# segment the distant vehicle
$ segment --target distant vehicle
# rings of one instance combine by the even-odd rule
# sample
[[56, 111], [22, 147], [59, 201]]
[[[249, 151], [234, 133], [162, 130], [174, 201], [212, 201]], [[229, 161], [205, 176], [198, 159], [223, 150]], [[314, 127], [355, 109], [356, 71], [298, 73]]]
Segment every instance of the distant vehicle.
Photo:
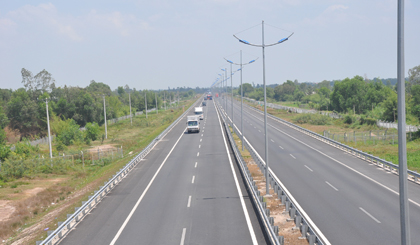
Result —
[[200, 132], [199, 121], [198, 117], [196, 116], [187, 116], [187, 131], [188, 133], [195, 132]]
[[200, 118], [200, 120], [203, 120], [203, 107], [195, 107], [195, 112], [196, 116]]
[[202, 103], [202, 106], [206, 106], [206, 102], [204, 100]]
[[219, 96], [217, 92], [216, 94], [216, 98], [220, 97]]
[[209, 94], [207, 95], [207, 99], [212, 100], [212, 96], [213, 95]]
[[205, 95], [204, 100], [207, 100], [207, 96], [206, 97]]

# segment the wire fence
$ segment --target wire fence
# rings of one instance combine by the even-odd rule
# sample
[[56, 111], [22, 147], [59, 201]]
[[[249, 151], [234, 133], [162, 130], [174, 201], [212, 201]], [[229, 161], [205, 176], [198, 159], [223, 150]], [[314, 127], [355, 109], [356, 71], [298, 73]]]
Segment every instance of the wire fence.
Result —
[[[323, 136], [341, 143], [346, 143], [351, 142], [358, 143], [366, 145], [389, 144], [398, 144], [398, 132], [395, 130], [390, 130], [386, 129], [386, 130], [359, 131], [336, 132], [324, 131]], [[407, 131], [406, 136], [408, 141], [412, 141], [412, 131]]]

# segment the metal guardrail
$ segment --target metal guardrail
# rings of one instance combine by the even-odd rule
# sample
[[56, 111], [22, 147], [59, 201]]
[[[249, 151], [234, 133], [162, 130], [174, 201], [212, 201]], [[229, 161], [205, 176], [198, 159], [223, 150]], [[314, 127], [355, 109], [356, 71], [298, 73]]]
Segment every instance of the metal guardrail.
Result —
[[[359, 150], [341, 143], [318, 134], [307, 129], [301, 127], [292, 123], [267, 113], [268, 117], [279, 122], [284, 124], [296, 130], [306, 134], [312, 137], [330, 145], [335, 147], [361, 159], [376, 165], [383, 168], [383, 169], [393, 173], [398, 174], [399, 166], [393, 163], [372, 155]], [[420, 185], [420, 175], [417, 171], [408, 170], [408, 179]], [[262, 113], [261, 111], [246, 104], [246, 106], [257, 112]]]
[[[330, 245], [329, 241], [326, 238], [319, 230], [280, 180], [276, 176], [269, 168], [269, 182], [274, 191], [281, 200], [282, 205], [285, 205], [285, 211], [295, 223], [294, 229], [298, 229], [301, 233], [301, 239], [306, 239], [310, 245]], [[266, 232], [270, 234], [270, 238], [276, 237], [272, 240], [272, 244], [279, 244], [283, 245], [284, 240], [279, 237], [278, 234], [279, 228], [274, 225], [274, 218], [269, 217], [270, 211], [266, 209], [266, 205], [263, 201], [263, 197], [259, 195], [258, 188], [253, 180], [235, 143], [229, 129], [227, 128], [227, 130], [232, 147], [240, 165], [248, 185], [252, 193], [254, 199], [264, 221]], [[246, 139], [245, 141], [245, 146], [250, 153], [252, 157], [259, 167], [265, 177], [265, 162], [250, 144]], [[233, 129], [237, 135], [242, 135], [234, 125]], [[225, 121], [226, 126], [224, 127], [228, 127], [226, 122]]]
[[201, 96], [196, 102], [191, 105], [188, 109], [160, 134], [145, 148], [136, 156], [131, 159], [129, 163], [126, 164], [124, 168], [120, 169], [109, 181], [104, 183], [104, 186], [100, 187], [98, 191], [95, 191], [93, 196], [89, 196], [88, 201], [83, 201], [81, 207], [75, 207], [75, 213], [67, 215], [67, 219], [63, 222], [59, 222], [56, 230], [47, 231], [48, 236], [45, 240], [36, 242], [36, 245], [53, 245], [59, 242], [95, 207], [97, 203], [99, 203], [128, 173], [152, 150], [159, 140], [165, 136], [190, 110], [192, 108], [199, 102], [201, 102]]

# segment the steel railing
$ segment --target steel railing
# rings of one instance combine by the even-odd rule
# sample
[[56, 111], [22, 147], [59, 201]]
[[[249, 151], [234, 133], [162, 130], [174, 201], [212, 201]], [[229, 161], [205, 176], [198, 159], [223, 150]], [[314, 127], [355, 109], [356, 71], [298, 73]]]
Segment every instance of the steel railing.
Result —
[[[310, 245], [316, 244], [321, 245], [321, 244], [326, 245], [330, 244], [324, 235], [323, 235], [310, 218], [304, 211], [284, 185], [269, 168], [269, 182], [274, 191], [285, 207], [285, 211], [290, 215], [290, 220], [295, 222], [295, 226], [294, 229], [298, 229], [301, 233], [301, 239], [307, 239]], [[263, 221], [265, 231], [268, 235], [269, 239], [272, 244], [283, 244], [284, 242], [283, 238], [278, 236], [279, 227], [274, 226], [274, 218], [270, 216], [270, 211], [267, 209], [262, 197], [243, 159], [231, 134], [226, 121], [231, 120], [219, 105], [220, 110], [224, 116], [224, 121], [226, 129], [228, 133], [229, 139], [236, 157], [239, 163], [243, 175], [250, 190], [255, 204]], [[259, 167], [262, 173], [265, 175], [265, 163], [249, 142], [245, 139], [244, 143], [246, 148], [250, 153], [255, 162]], [[238, 136], [242, 135], [234, 124], [232, 128]]]
[[75, 213], [67, 215], [67, 219], [63, 222], [59, 222], [57, 229], [51, 231], [47, 231], [48, 236], [45, 240], [36, 242], [36, 245], [53, 245], [58, 243], [94, 208], [96, 204], [102, 200], [104, 196], [110, 192], [143, 158], [151, 151], [158, 142], [161, 139], [181, 120], [182, 120], [187, 113], [198, 103], [201, 102], [201, 97], [194, 103], [179, 117], [150, 143], [147, 147], [142, 150], [138, 155], [134, 157], [107, 182], [104, 183], [104, 186], [100, 187], [98, 191], [95, 191], [93, 196], [89, 196], [88, 201], [83, 201], [81, 207], [75, 207]]

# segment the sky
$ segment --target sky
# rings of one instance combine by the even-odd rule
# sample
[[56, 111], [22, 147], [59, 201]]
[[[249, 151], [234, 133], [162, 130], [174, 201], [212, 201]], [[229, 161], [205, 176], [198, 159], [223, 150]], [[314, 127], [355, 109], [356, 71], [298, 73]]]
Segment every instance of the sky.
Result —
[[[272, 44], [294, 33], [286, 42], [265, 48], [266, 84], [281, 84], [289, 80], [297, 80], [301, 82], [320, 82], [324, 80], [339, 80], [357, 75], [368, 77], [393, 78], [397, 77], [397, 0], [171, 0], [138, 0], [44, 1], [0, 0], [0, 88], [16, 89], [23, 87], [21, 69], [25, 68], [35, 75], [44, 69], [51, 73], [57, 87], [72, 86], [86, 87], [93, 80], [107, 84], [113, 89], [127, 85], [138, 90], [149, 89], [164, 89], [180, 87], [208, 87], [214, 83], [224, 68], [231, 69], [225, 58], [240, 64], [240, 49], [243, 63], [258, 59], [253, 63], [243, 67], [243, 82], [262, 84], [263, 73], [262, 48], [250, 46], [239, 42], [233, 35], [255, 44], [262, 44], [262, 21], [264, 21], [264, 44]], [[405, 0], [405, 67], [407, 76], [409, 68], [420, 65], [420, 1]], [[237, 72], [233, 77], [233, 85], [237, 87], [241, 80]], [[234, 71], [240, 67], [233, 65]]]

